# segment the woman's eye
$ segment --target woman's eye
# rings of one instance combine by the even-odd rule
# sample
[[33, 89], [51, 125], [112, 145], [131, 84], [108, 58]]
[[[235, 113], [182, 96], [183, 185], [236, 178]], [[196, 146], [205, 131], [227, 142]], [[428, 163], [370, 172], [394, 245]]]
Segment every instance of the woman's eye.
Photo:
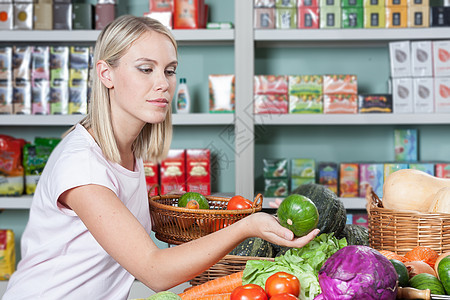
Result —
[[150, 68], [140, 68], [140, 71], [146, 74], [153, 72], [152, 71], [152, 69]]
[[176, 71], [174, 70], [166, 70], [166, 74], [169, 76], [171, 76], [176, 75]]

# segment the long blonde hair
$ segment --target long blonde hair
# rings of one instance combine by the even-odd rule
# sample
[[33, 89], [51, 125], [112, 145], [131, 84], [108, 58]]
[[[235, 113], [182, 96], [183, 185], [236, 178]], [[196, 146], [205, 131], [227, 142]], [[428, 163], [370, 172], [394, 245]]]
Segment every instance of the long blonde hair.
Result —
[[[118, 18], [106, 26], [101, 32], [96, 42], [94, 53], [94, 64], [100, 60], [104, 60], [111, 67], [116, 67], [120, 59], [134, 42], [144, 33], [150, 31], [154, 31], [166, 35], [172, 42], [177, 51], [177, 44], [171, 32], [163, 25], [159, 21], [146, 17], [138, 17], [129, 15], [125, 15]], [[94, 76], [92, 87], [92, 91], [88, 114], [80, 123], [87, 129], [93, 128], [94, 137], [102, 150], [105, 157], [112, 162], [120, 163], [121, 159], [113, 131], [111, 119], [111, 109], [109, 97], [109, 90], [103, 85], [98, 76]], [[162, 123], [153, 124], [147, 123], [143, 128], [133, 144], [133, 152], [136, 158], [157, 162], [162, 160], [167, 154], [169, 150], [172, 137], [172, 109], [170, 108], [165, 119]]]

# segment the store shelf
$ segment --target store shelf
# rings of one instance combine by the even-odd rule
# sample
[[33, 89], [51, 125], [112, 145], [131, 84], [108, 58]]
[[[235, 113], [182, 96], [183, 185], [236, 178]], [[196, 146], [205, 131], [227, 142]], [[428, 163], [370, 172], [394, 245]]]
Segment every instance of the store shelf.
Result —
[[256, 42], [263, 41], [267, 41], [271, 42], [278, 41], [312, 41], [325, 42], [336, 41], [341, 43], [345, 41], [384, 41], [382, 42], [400, 40], [419, 40], [424, 39], [428, 40], [435, 39], [447, 39], [450, 35], [450, 28], [446, 27], [438, 28], [434, 27], [432, 28], [415, 28], [393, 29], [310, 29], [306, 30], [302, 29], [270, 30], [255, 30], [254, 37]]
[[[95, 42], [100, 32], [99, 30], [32, 30], [6, 30], [8, 31], [2, 31], [1, 42]], [[197, 30], [174, 30], [172, 31], [177, 41], [181, 43], [203, 43], [212, 44], [215, 42], [221, 42], [232, 43], [234, 40], [234, 29], [224, 30], [213, 30], [199, 29]]]
[[425, 125], [450, 124], [450, 114], [268, 114], [264, 115], [255, 115], [255, 124], [258, 125], [404, 125], [410, 124], [417, 125]]
[[[83, 115], [0, 115], [0, 126], [70, 126], [80, 121], [83, 117]], [[173, 125], [229, 125], [234, 123], [234, 114], [221, 114], [199, 113], [195, 113], [191, 114], [173, 114]]]
[[0, 197], [0, 209], [29, 209], [31, 205], [32, 200], [32, 196], [30, 195], [23, 195], [25, 196], [11, 197]]
[[[365, 198], [340, 198], [344, 205], [345, 209], [350, 210], [365, 210], [366, 201]], [[281, 200], [285, 198], [269, 197], [264, 197], [263, 200], [263, 208], [270, 208], [269, 204], [270, 202], [274, 202], [277, 198]]]

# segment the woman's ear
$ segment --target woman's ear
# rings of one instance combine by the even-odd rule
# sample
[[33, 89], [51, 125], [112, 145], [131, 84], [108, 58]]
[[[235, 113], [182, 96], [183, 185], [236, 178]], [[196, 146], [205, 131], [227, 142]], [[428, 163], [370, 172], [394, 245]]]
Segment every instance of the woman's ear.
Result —
[[97, 75], [103, 84], [106, 88], [111, 88], [113, 87], [113, 83], [111, 77], [111, 68], [105, 61], [101, 60], [100, 60], [96, 63], [96, 67]]

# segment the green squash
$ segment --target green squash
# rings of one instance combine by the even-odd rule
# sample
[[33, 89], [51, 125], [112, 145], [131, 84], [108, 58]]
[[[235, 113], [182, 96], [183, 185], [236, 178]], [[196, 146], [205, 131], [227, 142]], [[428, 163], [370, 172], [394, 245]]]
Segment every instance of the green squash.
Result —
[[202, 194], [195, 192], [187, 192], [182, 195], [178, 200], [178, 206], [181, 207], [186, 207], [189, 201], [193, 200], [197, 201], [199, 205], [199, 209], [209, 209], [209, 204], [207, 199]]
[[317, 226], [320, 230], [321, 233], [334, 233], [335, 236], [339, 236], [344, 228], [346, 223], [346, 210], [342, 202], [332, 190], [320, 184], [311, 183], [302, 185], [293, 191], [292, 194], [298, 194], [303, 195], [310, 199], [316, 206], [319, 213], [319, 221]]
[[289, 229], [293, 232], [296, 237], [300, 237], [306, 235], [314, 229], [315, 229], [318, 223], [319, 218], [319, 214], [317, 209], [314, 203], [308, 198], [302, 195], [292, 194], [287, 197], [282, 201], [277, 210], [277, 216], [279, 221], [281, 225]]
[[400, 287], [407, 287], [409, 283], [409, 276], [407, 268], [401, 261], [394, 259], [390, 259], [390, 260], [394, 267], [398, 275], [398, 283]]
[[338, 239], [345, 238], [346, 238], [348, 246], [349, 245], [362, 245], [369, 246], [369, 238], [368, 229], [365, 227], [360, 225], [352, 224], [346, 224], [343, 229], [339, 236], [337, 236]]
[[409, 285], [414, 288], [421, 290], [429, 289], [430, 290], [432, 294], [443, 295], [447, 294], [446, 293], [444, 287], [440, 280], [436, 277], [430, 274], [426, 273], [421, 273], [416, 275], [409, 280]]
[[437, 270], [440, 280], [442, 283], [447, 294], [450, 294], [450, 256], [446, 256], [441, 260], [439, 261]]
[[253, 238], [248, 238], [241, 243], [236, 247], [228, 254], [233, 255], [244, 256], [259, 257], [274, 257], [274, 249], [272, 244], [260, 238], [256, 237], [251, 237]]

